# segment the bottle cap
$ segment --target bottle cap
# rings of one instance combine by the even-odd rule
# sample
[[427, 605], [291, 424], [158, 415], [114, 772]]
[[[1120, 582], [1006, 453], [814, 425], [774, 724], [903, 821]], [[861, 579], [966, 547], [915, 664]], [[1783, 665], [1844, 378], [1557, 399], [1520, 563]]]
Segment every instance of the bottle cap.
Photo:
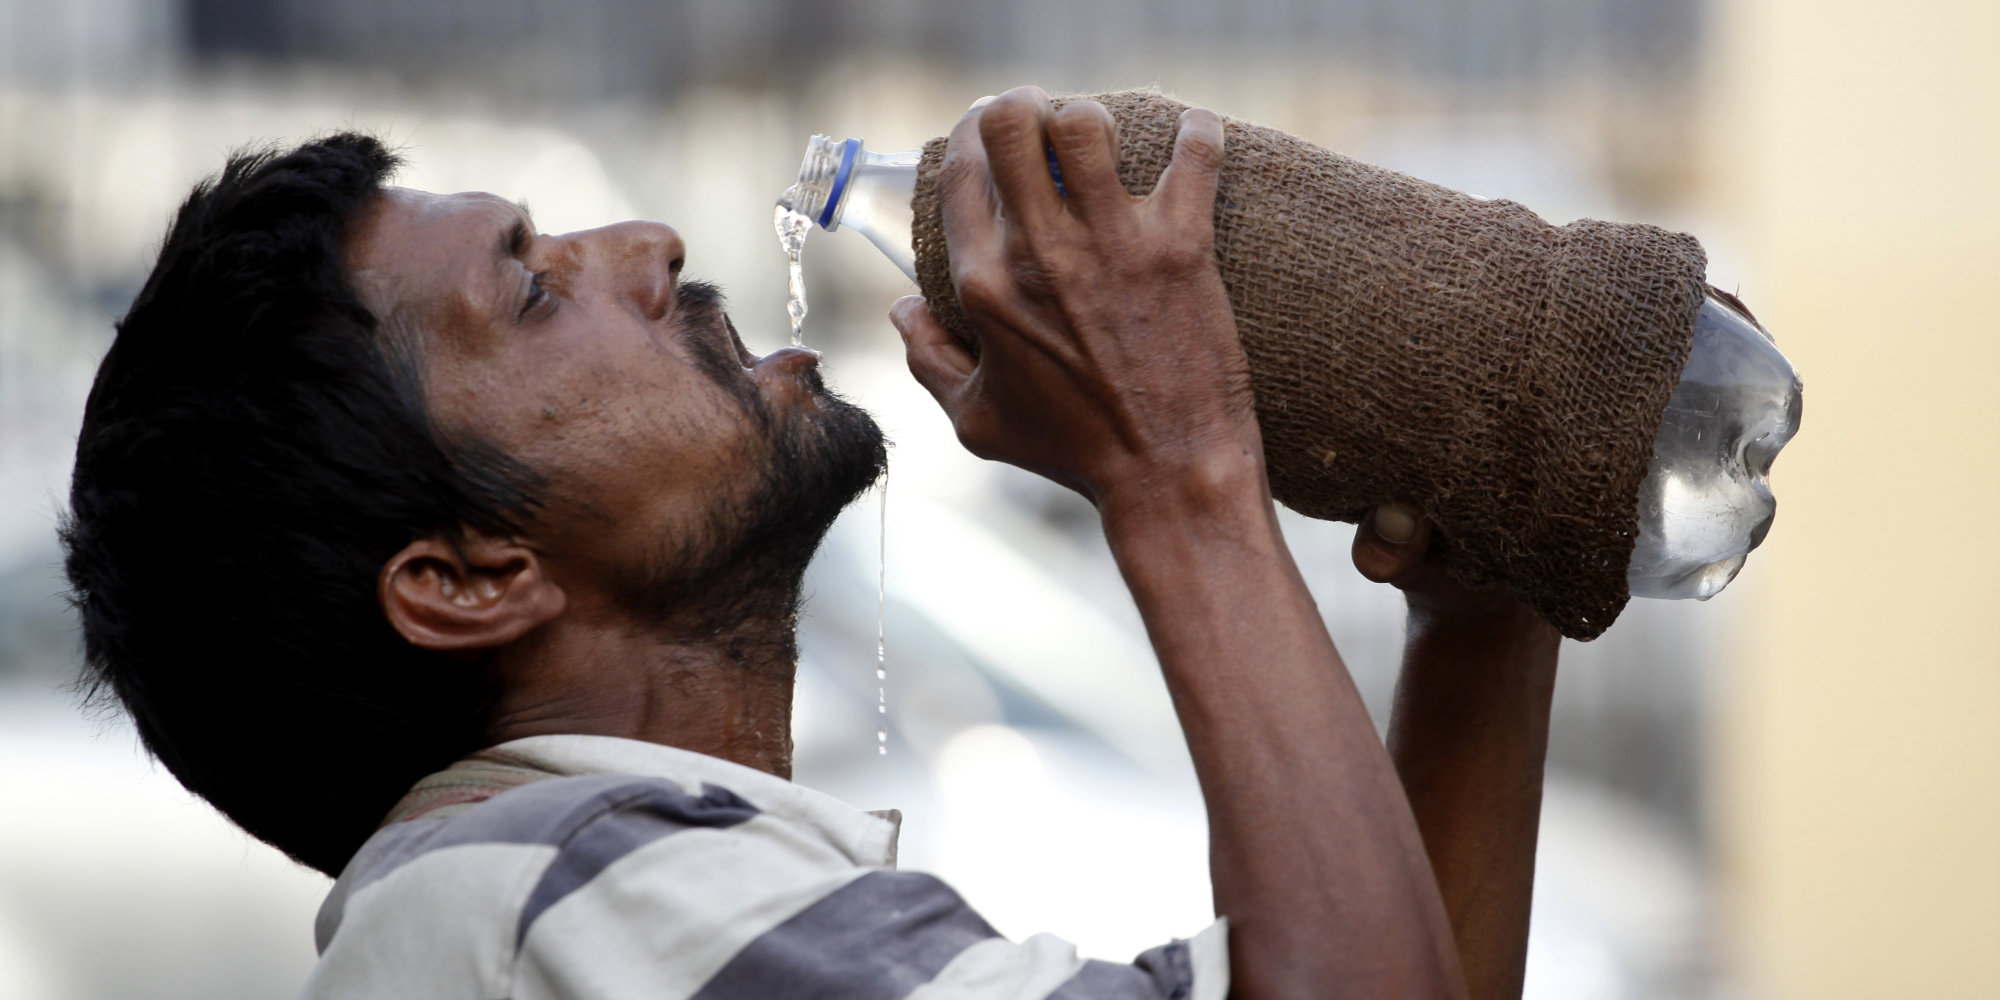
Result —
[[855, 138], [848, 138], [843, 145], [842, 157], [821, 213], [816, 221], [819, 226], [829, 231], [834, 229], [833, 220], [851, 175], [855, 160], [862, 147], [861, 139]]

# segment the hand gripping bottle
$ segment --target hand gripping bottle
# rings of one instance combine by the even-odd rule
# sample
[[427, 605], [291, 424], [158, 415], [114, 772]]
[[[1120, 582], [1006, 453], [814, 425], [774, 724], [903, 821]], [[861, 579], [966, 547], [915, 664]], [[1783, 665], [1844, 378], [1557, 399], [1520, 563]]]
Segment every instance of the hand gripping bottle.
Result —
[[[1769, 531], [1776, 506], [1767, 478], [1774, 458], [1800, 427], [1802, 386], [1797, 372], [1739, 301], [1711, 287], [1698, 306], [1688, 358], [1657, 426], [1649, 470], [1638, 492], [1637, 535], [1624, 576], [1632, 596], [1668, 599], [1706, 599], [1724, 589]], [[796, 186], [779, 202], [829, 231], [845, 227], [862, 234], [914, 281], [919, 275], [912, 243], [912, 198], [918, 183], [921, 151], [879, 155], [863, 148], [860, 140], [815, 136], [809, 141]]]

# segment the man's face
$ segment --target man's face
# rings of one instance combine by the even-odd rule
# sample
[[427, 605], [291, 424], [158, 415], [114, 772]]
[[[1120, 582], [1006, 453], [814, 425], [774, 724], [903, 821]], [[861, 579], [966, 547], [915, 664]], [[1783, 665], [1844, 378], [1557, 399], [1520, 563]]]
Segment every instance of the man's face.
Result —
[[[443, 433], [474, 435], [499, 447], [546, 479], [546, 505], [527, 530], [554, 577], [574, 598], [596, 594], [644, 615], [671, 616], [688, 601], [726, 604], [801, 570], [833, 515], [880, 474], [882, 435], [867, 415], [822, 387], [814, 353], [789, 347], [757, 359], [742, 346], [712, 286], [679, 280], [685, 250], [674, 229], [635, 221], [561, 236], [538, 235], [522, 206], [488, 194], [438, 195], [392, 187], [379, 196], [348, 238], [347, 260], [362, 299], [419, 360], [430, 418]], [[715, 607], [702, 613], [727, 616], [747, 609]]]

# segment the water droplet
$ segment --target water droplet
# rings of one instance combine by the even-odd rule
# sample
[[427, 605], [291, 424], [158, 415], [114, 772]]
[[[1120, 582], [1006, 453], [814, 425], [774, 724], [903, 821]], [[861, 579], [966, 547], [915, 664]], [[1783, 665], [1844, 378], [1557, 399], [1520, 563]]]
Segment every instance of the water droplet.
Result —
[[877, 729], [878, 754], [886, 754], [887, 733], [886, 728], [886, 646], [885, 641], [887, 496], [888, 476], [886, 468], [878, 485], [878, 584], [877, 663], [875, 674], [878, 684], [878, 714], [883, 720]]

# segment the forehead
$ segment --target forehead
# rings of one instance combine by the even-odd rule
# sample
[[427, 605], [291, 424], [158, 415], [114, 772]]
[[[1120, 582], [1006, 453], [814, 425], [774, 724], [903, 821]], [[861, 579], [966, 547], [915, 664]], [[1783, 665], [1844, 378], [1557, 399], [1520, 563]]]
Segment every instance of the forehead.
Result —
[[386, 317], [416, 309], [427, 312], [440, 308], [456, 311], [474, 307], [485, 298], [478, 293], [498, 276], [510, 230], [527, 217], [522, 206], [486, 192], [439, 194], [392, 186], [379, 192], [349, 228], [344, 257], [357, 292], [376, 315]]

